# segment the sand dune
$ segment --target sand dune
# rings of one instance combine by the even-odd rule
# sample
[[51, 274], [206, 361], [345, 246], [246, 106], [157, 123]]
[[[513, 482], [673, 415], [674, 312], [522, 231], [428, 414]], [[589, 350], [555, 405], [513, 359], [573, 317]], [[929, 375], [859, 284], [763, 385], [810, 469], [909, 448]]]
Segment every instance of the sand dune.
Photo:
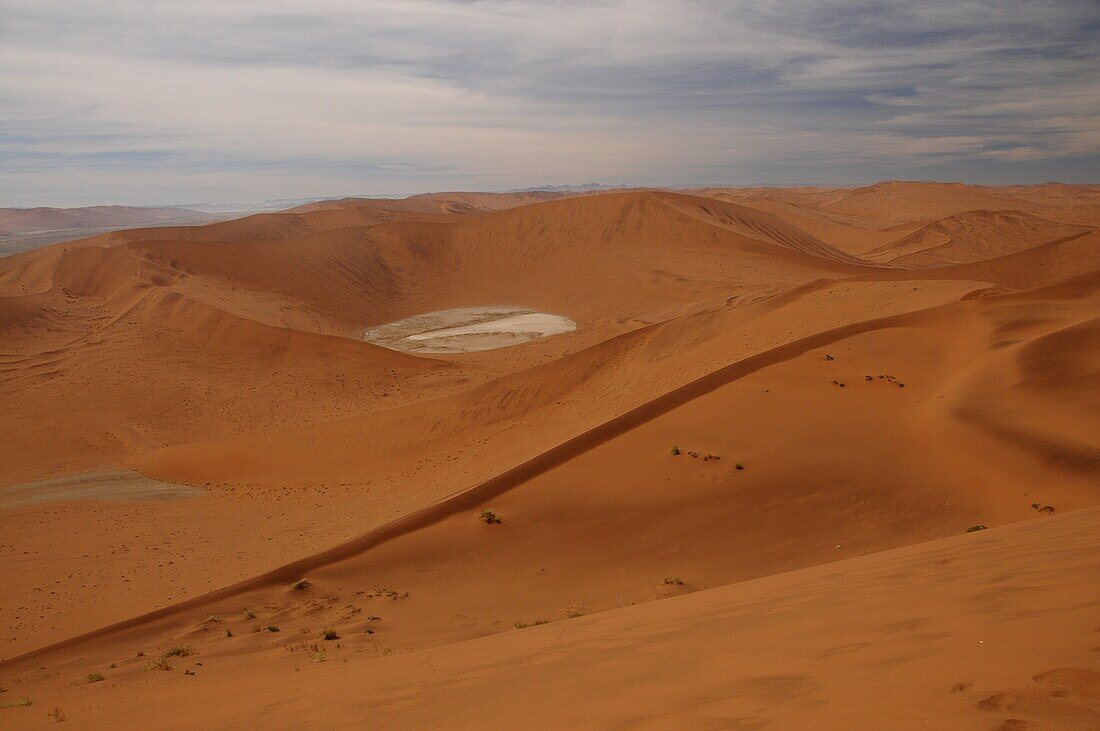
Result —
[[[228, 617], [205, 633], [218, 648], [171, 660], [178, 668], [168, 673], [137, 670], [143, 658], [127, 658], [119, 647], [117, 666], [105, 680], [41, 698], [45, 704], [65, 703], [71, 718], [89, 726], [142, 725], [186, 729], [190, 724], [295, 728], [304, 720], [328, 727], [350, 727], [362, 717], [390, 727], [468, 727], [473, 725], [599, 728], [626, 725], [653, 728], [760, 726], [835, 728], [1024, 728], [1093, 729], [1100, 721], [1100, 672], [1096, 668], [1097, 641], [1095, 584], [1100, 578], [1100, 512], [1092, 509], [731, 585], [427, 649], [380, 656], [343, 647], [311, 655], [309, 637], [276, 642], [272, 634], [224, 638], [224, 629], [245, 623]], [[37, 728], [48, 720], [36, 706], [10, 709], [6, 720]], [[58, 670], [75, 678], [93, 666], [84, 661], [64, 663]], [[402, 601], [382, 600], [386, 609]], [[171, 683], [184, 671], [194, 675]]]
[[822, 206], [825, 210], [869, 220], [893, 224], [899, 224], [939, 219], [968, 211], [981, 210], [997, 211], [1022, 209], [1021, 199], [1001, 189], [952, 183], [919, 183], [898, 181], [880, 183], [852, 191], [840, 198]]
[[[1100, 487], [1100, 235], [1083, 214], [1099, 193], [1094, 187], [886, 183], [854, 190], [818, 188], [539, 194], [440, 193], [400, 200], [343, 199], [211, 225], [119, 231], [0, 259], [0, 385], [6, 439], [0, 445], [0, 513], [7, 599], [0, 608], [0, 703], [27, 697], [35, 704], [0, 708], [0, 725], [35, 726], [56, 706], [77, 726], [291, 726], [303, 716], [336, 728], [369, 716], [396, 727], [463, 726], [503, 693], [513, 700], [492, 720], [508, 727], [537, 716], [549, 726], [726, 726], [1090, 728], [1096, 724], [1095, 545]], [[541, 313], [565, 317], [576, 328], [494, 349], [390, 347], [398, 340], [485, 337], [499, 318]], [[100, 500], [126, 493], [82, 478], [87, 472], [162, 487], [185, 501]], [[490, 307], [510, 308], [458, 321], [423, 316]], [[174, 646], [191, 650], [164, 658], [171, 670], [142, 670]], [[57, 499], [4, 501], [29, 489]]]
[[998, 212], [974, 210], [954, 215], [923, 227], [911, 234], [882, 247], [863, 253], [864, 258], [877, 261], [885, 261], [895, 266], [913, 268], [966, 263], [991, 259], [1027, 250], [1043, 244], [1087, 233], [1091, 229], [1084, 227], [1057, 223], [1021, 212], [1007, 211]]

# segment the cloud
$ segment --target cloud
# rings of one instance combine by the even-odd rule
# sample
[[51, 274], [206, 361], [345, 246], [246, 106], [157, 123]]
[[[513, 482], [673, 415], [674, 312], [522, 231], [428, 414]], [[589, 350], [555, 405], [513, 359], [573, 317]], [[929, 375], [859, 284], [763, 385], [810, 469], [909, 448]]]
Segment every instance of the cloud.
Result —
[[444, 0], [185, 2], [6, 0], [0, 38], [0, 205], [221, 200], [517, 186], [599, 180], [652, 184], [815, 181], [835, 183], [934, 174], [962, 179], [1013, 180], [1015, 161], [1020, 175], [1054, 177], [1100, 158], [1100, 10], [1093, 0], [1019, 3], [996, 0], [922, 3], [856, 0], [810, 3], [794, 0], [625, 2], [452, 2]]

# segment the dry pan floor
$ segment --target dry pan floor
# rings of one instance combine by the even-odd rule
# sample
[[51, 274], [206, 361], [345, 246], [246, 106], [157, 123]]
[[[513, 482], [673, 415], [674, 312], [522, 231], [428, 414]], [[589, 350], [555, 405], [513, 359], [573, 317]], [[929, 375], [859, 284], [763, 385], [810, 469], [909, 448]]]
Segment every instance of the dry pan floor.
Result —
[[573, 331], [577, 327], [575, 322], [563, 316], [538, 312], [525, 308], [486, 306], [454, 309], [425, 313], [371, 328], [364, 332], [364, 340], [390, 349], [425, 354], [439, 354], [483, 351], [520, 344], [536, 339]]
[[138, 502], [180, 500], [198, 496], [202, 491], [198, 488], [150, 479], [133, 470], [114, 470], [79, 473], [45, 480], [19, 484], [0, 488], [0, 506], [5, 507], [25, 506], [40, 503], [70, 501], [124, 502]]

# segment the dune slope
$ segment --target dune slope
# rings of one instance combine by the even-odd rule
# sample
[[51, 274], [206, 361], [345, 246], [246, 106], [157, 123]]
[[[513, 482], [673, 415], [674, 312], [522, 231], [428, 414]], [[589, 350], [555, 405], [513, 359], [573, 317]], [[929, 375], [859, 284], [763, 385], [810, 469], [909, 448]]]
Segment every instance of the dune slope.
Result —
[[[347, 199], [216, 224], [119, 232], [0, 259], [0, 394], [8, 438], [0, 447], [0, 515], [8, 601], [1, 606], [0, 688], [36, 703], [0, 709], [0, 725], [41, 723], [50, 704], [81, 724], [294, 724], [287, 708], [341, 727], [369, 715], [399, 726], [458, 725], [492, 687], [507, 687], [519, 701], [503, 722], [545, 717], [547, 725], [778, 725], [944, 727], [1021, 723], [1086, 728], [1096, 717], [1083, 620], [1093, 606], [1048, 596], [1017, 606], [991, 600], [967, 620], [959, 608], [1010, 582], [1006, 597], [1028, 596], [1043, 573], [1001, 580], [1016, 551], [1041, 555], [1067, 597], [1079, 596], [1097, 568], [1083, 556], [1100, 502], [1099, 388], [1100, 256], [1095, 229], [1054, 214], [1090, 205], [1093, 189], [984, 188], [891, 182], [865, 189], [629, 191], [580, 196], [446, 193], [394, 201]], [[467, 353], [402, 353], [364, 341], [364, 333], [405, 318], [459, 307], [559, 313], [577, 328], [510, 347]], [[27, 501], [37, 485], [84, 484], [113, 474], [181, 497], [175, 501], [106, 501], [93, 492]], [[1040, 680], [999, 672], [982, 675], [953, 638], [977, 633], [1000, 639], [997, 662], [1015, 662]], [[369, 685], [352, 700], [286, 690], [298, 683]], [[564, 662], [599, 668], [605, 702], [585, 695]], [[923, 679], [909, 696], [874, 691], [876, 679], [908, 670]], [[173, 718], [163, 711], [196, 689], [224, 702]], [[997, 633], [1002, 620], [1046, 645]], [[661, 678], [670, 692], [634, 693]], [[1062, 619], [1039, 631], [1038, 610]], [[264, 693], [245, 693], [247, 678], [261, 678]], [[555, 710], [540, 693], [576, 701]], [[682, 650], [666, 628], [684, 627]], [[745, 665], [722, 661], [743, 647]], [[727, 645], [703, 650], [716, 632]], [[459, 717], [432, 715], [449, 703]], [[605, 646], [607, 665], [588, 658]]]

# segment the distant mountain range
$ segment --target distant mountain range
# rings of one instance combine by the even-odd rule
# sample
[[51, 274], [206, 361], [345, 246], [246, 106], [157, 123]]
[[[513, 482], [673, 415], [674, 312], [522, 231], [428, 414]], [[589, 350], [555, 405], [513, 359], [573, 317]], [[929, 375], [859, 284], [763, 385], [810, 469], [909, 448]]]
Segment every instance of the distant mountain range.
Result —
[[51, 243], [90, 236], [108, 231], [143, 226], [199, 224], [221, 219], [227, 216], [181, 207], [144, 207], [108, 205], [72, 208], [41, 207], [27, 208], [0, 208], [0, 255], [12, 254]]
[[603, 190], [632, 187], [625, 183], [614, 184], [593, 183], [570, 185], [550, 185], [512, 189], [505, 192], [511, 193], [540, 192], [580, 193], [598, 190]]

